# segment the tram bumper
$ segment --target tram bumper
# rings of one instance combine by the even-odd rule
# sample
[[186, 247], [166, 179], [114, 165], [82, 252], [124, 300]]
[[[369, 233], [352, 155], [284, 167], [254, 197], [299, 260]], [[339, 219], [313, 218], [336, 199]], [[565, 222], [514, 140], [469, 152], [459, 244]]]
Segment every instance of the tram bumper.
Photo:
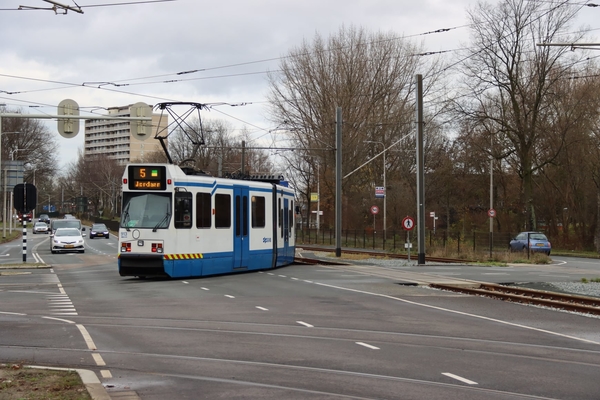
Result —
[[163, 259], [163, 255], [153, 254], [139, 254], [121, 253], [118, 258], [119, 272], [120, 276], [160, 277], [168, 277], [169, 275], [165, 271]]

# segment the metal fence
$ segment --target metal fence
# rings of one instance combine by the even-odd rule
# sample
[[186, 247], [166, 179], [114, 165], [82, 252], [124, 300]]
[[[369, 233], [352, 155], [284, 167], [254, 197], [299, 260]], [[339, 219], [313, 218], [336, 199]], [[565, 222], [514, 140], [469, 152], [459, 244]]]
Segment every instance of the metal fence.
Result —
[[[425, 248], [445, 249], [446, 251], [460, 253], [468, 251], [478, 252], [490, 250], [490, 242], [492, 242], [492, 251], [508, 250], [509, 243], [514, 234], [503, 232], [494, 232], [490, 241], [490, 232], [476, 232], [448, 231], [444, 230], [435, 232], [431, 231], [426, 232]], [[343, 230], [341, 241], [343, 247], [384, 250], [394, 252], [405, 252], [407, 242], [412, 244], [413, 253], [417, 248], [417, 235], [415, 231], [409, 232], [396, 230], [384, 232], [365, 229], [366, 230]], [[296, 234], [296, 244], [309, 244], [336, 245], [334, 229], [297, 229]]]

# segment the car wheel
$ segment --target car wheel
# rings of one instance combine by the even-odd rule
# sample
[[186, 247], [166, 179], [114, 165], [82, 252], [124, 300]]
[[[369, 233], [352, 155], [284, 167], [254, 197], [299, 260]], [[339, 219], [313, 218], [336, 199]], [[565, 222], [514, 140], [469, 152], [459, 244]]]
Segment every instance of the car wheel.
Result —
[[85, 250], [81, 250], [80, 253], [83, 253], [81, 254], [85, 253]]
[[109, 236], [107, 234], [106, 239], [109, 239]]
[[51, 253], [54, 254], [57, 252], [55, 250], [51, 250]]

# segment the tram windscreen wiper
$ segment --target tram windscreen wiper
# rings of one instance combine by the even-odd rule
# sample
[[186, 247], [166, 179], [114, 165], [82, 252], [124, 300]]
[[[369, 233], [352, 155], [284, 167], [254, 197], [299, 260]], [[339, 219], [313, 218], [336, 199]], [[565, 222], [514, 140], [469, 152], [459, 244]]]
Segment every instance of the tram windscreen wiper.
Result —
[[152, 231], [154, 232], [158, 231], [156, 230], [164, 224], [162, 223], [168, 222], [169, 219], [171, 215], [171, 213], [167, 211], [167, 212], [161, 221], [154, 227]]
[[131, 203], [129, 201], [123, 211], [122, 223], [121, 225], [125, 227], [127, 231], [130, 231], [128, 224], [129, 219], [130, 219], [128, 211]]

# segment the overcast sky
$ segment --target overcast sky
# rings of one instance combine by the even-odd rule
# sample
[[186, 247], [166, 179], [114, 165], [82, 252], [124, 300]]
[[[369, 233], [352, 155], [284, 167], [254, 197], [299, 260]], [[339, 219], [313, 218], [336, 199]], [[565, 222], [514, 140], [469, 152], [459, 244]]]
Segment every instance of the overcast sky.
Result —
[[[83, 111], [142, 102], [150, 104], [167, 101], [210, 103], [248, 104], [239, 107], [221, 106], [202, 116], [226, 120], [237, 130], [246, 124], [255, 140], [271, 136], [266, 133], [274, 127], [265, 119], [266, 72], [279, 69], [279, 59], [305, 40], [312, 41], [316, 33], [326, 38], [339, 30], [342, 25], [360, 27], [372, 31], [394, 32], [423, 42], [426, 51], [434, 52], [457, 49], [468, 42], [466, 10], [476, 4], [476, 0], [221, 0], [217, 1], [179, 0], [170, 2], [97, 7], [85, 7], [100, 4], [131, 3], [136, 0], [77, 0], [85, 14], [69, 11], [65, 16], [50, 10], [16, 10], [19, 6], [52, 7], [42, 0], [0, 0], [0, 103], [27, 113], [56, 114], [57, 103], [68, 98], [75, 100]], [[83, 149], [83, 121], [79, 135], [72, 139], [59, 138], [61, 167], [76, 159], [78, 149]], [[589, 25], [597, 38], [600, 28], [600, 8], [583, 7], [578, 23]], [[456, 28], [444, 33], [424, 34], [444, 28]], [[60, 0], [60, 4], [75, 5], [74, 0]], [[180, 75], [176, 73], [195, 70], [203, 71]], [[47, 124], [56, 132], [56, 121]], [[580, 5], [586, 1], [572, 1]]]

